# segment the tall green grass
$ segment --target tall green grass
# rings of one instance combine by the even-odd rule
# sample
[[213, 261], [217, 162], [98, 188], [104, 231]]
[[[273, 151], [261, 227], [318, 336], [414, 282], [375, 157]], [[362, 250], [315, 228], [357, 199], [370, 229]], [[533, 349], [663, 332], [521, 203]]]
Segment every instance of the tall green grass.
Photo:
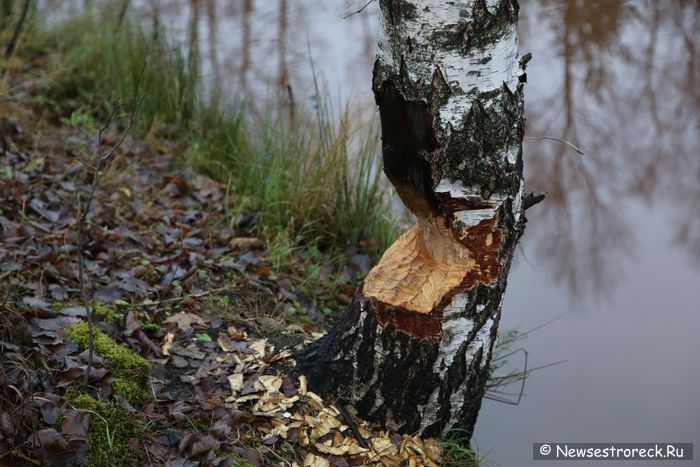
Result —
[[137, 120], [138, 130], [178, 139], [189, 148], [181, 154], [181, 161], [194, 165], [226, 183], [234, 201], [229, 209], [232, 215], [243, 210], [259, 214], [258, 233], [270, 239], [282, 239], [296, 244], [309, 243], [324, 249], [342, 247], [371, 238], [386, 247], [397, 235], [395, 224], [381, 180], [381, 170], [377, 167], [379, 138], [376, 122], [363, 123], [347, 110], [335, 115], [325, 106], [315, 116], [287, 118], [273, 108], [264, 119], [257, 119], [241, 104], [228, 106], [221, 102], [244, 102], [249, 96], [205, 96], [204, 86], [198, 76], [191, 47], [175, 43], [168, 31], [139, 24], [127, 15], [123, 23], [117, 23], [117, 14], [109, 10], [89, 13], [50, 27], [42, 37], [43, 46], [55, 51], [47, 77], [47, 94], [56, 102], [88, 103], [95, 116], [109, 109], [116, 98], [133, 96], [137, 84], [144, 97]]
[[94, 105], [93, 111], [106, 110], [117, 100], [132, 98], [137, 86], [143, 99], [137, 118], [138, 128], [143, 131], [169, 125], [177, 125], [186, 129], [196, 122], [201, 84], [198, 80], [186, 51], [173, 42], [161, 31], [154, 30], [146, 31], [135, 22], [126, 20], [118, 24], [114, 10], [106, 8], [99, 12], [90, 12], [53, 25], [42, 37], [42, 44], [55, 52], [47, 77], [49, 95], [56, 99], [66, 97]]
[[[243, 118], [225, 119], [206, 130], [188, 152], [192, 163], [227, 179], [232, 192], [238, 195], [239, 209], [250, 210], [260, 213], [260, 223], [267, 237], [271, 237], [280, 232], [289, 237], [307, 240], [317, 237], [324, 244], [355, 243], [362, 239], [375, 238], [384, 246], [392, 241], [396, 233], [381, 183], [381, 172], [376, 166], [376, 153], [378, 137], [373, 126], [357, 124], [346, 111], [338, 118], [314, 122], [302, 121], [289, 122], [282, 117], [273, 117], [256, 128], [251, 128]], [[237, 132], [245, 134], [244, 140], [231, 137]]]

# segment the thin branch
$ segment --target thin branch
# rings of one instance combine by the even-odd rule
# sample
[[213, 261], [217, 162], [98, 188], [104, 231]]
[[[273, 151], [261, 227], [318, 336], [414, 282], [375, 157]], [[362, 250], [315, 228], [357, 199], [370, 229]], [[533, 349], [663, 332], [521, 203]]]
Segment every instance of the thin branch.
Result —
[[584, 151], [570, 142], [566, 140], [557, 137], [547, 136], [537, 136], [535, 137], [525, 137], [524, 140], [552, 140], [557, 141], [563, 143], [567, 145], [581, 155], [584, 155]]
[[34, 465], [41, 465], [40, 461], [25, 456], [18, 448], [14, 448], [0, 454], [0, 460], [8, 456], [21, 459]]
[[[99, 179], [102, 159], [97, 156], [97, 161], [94, 167], [94, 174], [87, 200], [78, 222], [77, 231], [78, 257], [78, 275], [79, 287], [82, 301], [85, 308], [88, 322], [88, 357], [87, 368], [84, 379], [84, 385], [87, 385], [89, 381], [89, 375], [92, 368], [93, 359], [94, 333], [93, 312], [91, 303], [88, 299], [85, 284], [84, 270], [83, 249], [84, 244], [83, 235], [86, 221]], [[113, 110], [108, 119], [111, 120], [115, 111]], [[101, 128], [100, 135], [103, 132]], [[99, 153], [99, 145], [97, 150]]]
[[361, 7], [361, 8], [354, 12], [352, 12], [342, 17], [342, 19], [346, 19], [349, 17], [360, 13], [372, 3], [376, 0], [369, 0], [366, 4]]
[[96, 167], [86, 160], [81, 157], [81, 155], [77, 155], [76, 158], [81, 164], [85, 166], [94, 171], [96, 171]]
[[[524, 370], [516, 372], [500, 377], [491, 378], [487, 387], [487, 393], [484, 397], [487, 399], [511, 405], [519, 405], [524, 393], [525, 382], [532, 372], [565, 363], [567, 360], [562, 360], [532, 368], [527, 369], [527, 352], [523, 349], [517, 349], [525, 352], [525, 361]], [[523, 382], [518, 393], [509, 393], [495, 389], [519, 381]], [[518, 395], [515, 401], [502, 397], [497, 394], [506, 395]]]
[[370, 447], [367, 441], [361, 434], [358, 429], [357, 425], [345, 406], [341, 403], [336, 404], [338, 409], [346, 423], [348, 425], [359, 444], [362, 448], [369, 449]]
[[4, 157], [8, 154], [9, 150], [9, 144], [3, 136], [0, 136], [0, 158]]
[[[522, 372], [523, 375], [522, 379], [522, 383], [518, 395], [517, 399], [514, 403], [510, 401], [511, 405], [518, 405], [521, 400], [523, 395], [528, 372], [528, 352], [524, 349], [520, 349], [524, 354], [524, 369]], [[494, 378], [494, 383], [493, 388], [498, 387], [503, 385], [506, 377], [502, 378]], [[509, 403], [504, 400], [503, 403]], [[489, 391], [493, 393], [493, 390]], [[492, 400], [496, 400], [494, 397]]]
[[546, 193], [529, 193], [524, 197], [523, 202], [523, 210], [526, 210], [535, 205], [539, 203], [545, 199]]
[[540, 329], [545, 327], [552, 323], [557, 321], [562, 318], [566, 316], [568, 314], [565, 312], [553, 318], [526, 331], [522, 334], [528, 335], [533, 332]]
[[200, 298], [216, 293], [225, 291], [233, 289], [229, 286], [212, 289], [199, 293], [191, 294], [184, 295], [180, 297], [175, 297], [158, 301], [145, 301], [135, 304], [137, 306], [158, 306], [164, 304], [173, 303], [192, 298]]

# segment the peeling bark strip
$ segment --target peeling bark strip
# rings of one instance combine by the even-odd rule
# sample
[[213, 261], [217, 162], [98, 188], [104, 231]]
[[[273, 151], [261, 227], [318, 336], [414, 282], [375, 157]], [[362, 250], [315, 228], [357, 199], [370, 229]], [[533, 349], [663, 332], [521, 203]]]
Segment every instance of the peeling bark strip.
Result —
[[315, 391], [353, 404], [360, 415], [397, 431], [436, 435], [457, 427], [471, 433], [481, 404], [500, 317], [500, 310], [513, 251], [524, 227], [522, 161], [524, 71], [518, 59], [516, 32], [518, 6], [516, 0], [381, 0], [381, 27], [377, 58], [374, 69], [373, 88], [381, 116], [384, 170], [404, 203], [417, 216], [417, 222], [392, 245], [368, 275], [348, 311], [333, 329], [298, 355], [300, 364]]

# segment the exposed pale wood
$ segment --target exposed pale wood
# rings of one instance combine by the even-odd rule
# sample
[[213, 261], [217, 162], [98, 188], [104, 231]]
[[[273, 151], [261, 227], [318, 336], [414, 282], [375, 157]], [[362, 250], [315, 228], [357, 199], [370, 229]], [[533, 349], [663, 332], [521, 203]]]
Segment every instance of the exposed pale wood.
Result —
[[[427, 219], [418, 218], [417, 223], [401, 236], [385, 253], [378, 264], [369, 272], [362, 289], [362, 294], [388, 305], [419, 313], [432, 313], [456, 292], [471, 289], [476, 283], [489, 284], [496, 280], [498, 272], [498, 255], [500, 243], [496, 217], [482, 220], [476, 225], [456, 232], [447, 227], [444, 217], [438, 216]], [[454, 238], [459, 235], [459, 242]]]
[[461, 284], [470, 268], [475, 267], [476, 262], [471, 256], [468, 250], [454, 239], [450, 230], [444, 226], [444, 220], [441, 216], [427, 220], [419, 218], [417, 223], [399, 238], [385, 253], [378, 264], [370, 272], [364, 283], [363, 292], [365, 296], [372, 297], [387, 304], [421, 313], [430, 313], [446, 294]]
[[[458, 289], [470, 288], [478, 279], [487, 284], [494, 279], [497, 271], [498, 244], [493, 242], [497, 223], [496, 214], [501, 202], [492, 200], [486, 201], [474, 194], [470, 199], [470, 204], [481, 209], [470, 209], [462, 198], [453, 199], [449, 192], [439, 193], [440, 205], [448, 217], [439, 214], [431, 207], [423, 194], [413, 186], [394, 178], [390, 178], [403, 202], [417, 216], [417, 222], [394, 243], [386, 251], [377, 265], [369, 273], [361, 290], [364, 295], [388, 305], [419, 313], [429, 313], [433, 311]], [[484, 220], [470, 214], [482, 212], [490, 214]], [[464, 222], [469, 217], [476, 220]]]

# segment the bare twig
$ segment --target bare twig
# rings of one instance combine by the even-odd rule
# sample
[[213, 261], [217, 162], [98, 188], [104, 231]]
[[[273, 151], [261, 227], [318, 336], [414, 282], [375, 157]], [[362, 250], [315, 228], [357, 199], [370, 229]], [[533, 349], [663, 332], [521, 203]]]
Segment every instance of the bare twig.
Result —
[[87, 296], [87, 290], [85, 284], [84, 270], [83, 249], [84, 242], [83, 235], [85, 225], [90, 208], [99, 179], [101, 164], [101, 158], [99, 154], [99, 146], [104, 128], [110, 124], [114, 117], [116, 111], [116, 107], [110, 114], [108, 118], [105, 127], [101, 128], [98, 135], [98, 145], [97, 149], [98, 153], [94, 167], [94, 174], [87, 200], [78, 222], [77, 228], [78, 260], [78, 275], [79, 287], [82, 301], [85, 308], [88, 324], [88, 357], [87, 368], [84, 379], [84, 386], [88, 384], [93, 361], [94, 333], [93, 312], [91, 303]]
[[352, 12], [342, 17], [344, 18], [341, 19], [346, 19], [349, 17], [360, 13], [369, 6], [369, 5], [375, 1], [376, 0], [370, 0], [365, 4], [361, 7], [361, 8], [354, 12]]
[[5, 137], [0, 136], [0, 158], [6, 156], [9, 151], [9, 144], [6, 140]]
[[[491, 361], [492, 368], [496, 370], [502, 366], [511, 356], [521, 352], [524, 356], [524, 362], [523, 369], [518, 371], [512, 371], [502, 376], [498, 376], [490, 375], [486, 387], [487, 391], [484, 398], [495, 401], [511, 405], [518, 405], [523, 398], [525, 386], [525, 382], [532, 372], [567, 362], [564, 360], [558, 361], [532, 368], [528, 368], [528, 353], [523, 347], [518, 347], [506, 353], [498, 353]], [[516, 332], [515, 337], [507, 338], [503, 345], [507, 350], [514, 343], [523, 339], [533, 332], [551, 324], [566, 315], [561, 313], [561, 315], [534, 327], [524, 332]], [[506, 386], [517, 382], [521, 383], [517, 393], [503, 391]], [[515, 401], [505, 396], [516, 396]]]
[[525, 137], [524, 140], [552, 140], [560, 142], [565, 144], [574, 150], [580, 155], [584, 155], [584, 151], [570, 142], [561, 138], [549, 136], [537, 136], [535, 137]]
[[25, 456], [18, 448], [14, 448], [0, 454], [0, 460], [8, 456], [15, 458], [21, 459], [26, 462], [28, 462], [34, 465], [41, 465], [40, 461]]
[[369, 449], [370, 447], [366, 439], [360, 433], [356, 423], [347, 409], [342, 403], [335, 404], [346, 423], [348, 425], [359, 444], [362, 448]]
[[[509, 354], [511, 355], [518, 352], [523, 352], [525, 360], [523, 370], [510, 373], [506, 375], [498, 377], [491, 377], [487, 386], [487, 392], [483, 398], [503, 403], [510, 405], [519, 405], [524, 393], [525, 383], [530, 374], [536, 371], [561, 364], [566, 362], [566, 360], [558, 361], [532, 368], [528, 368], [528, 353], [525, 349], [519, 348]], [[519, 381], [522, 382], [518, 393], [511, 393], [498, 389]], [[516, 400], [511, 400], [504, 396], [516, 396]]]
[[158, 306], [164, 304], [173, 303], [192, 298], [200, 298], [216, 293], [225, 291], [233, 289], [229, 286], [226, 286], [208, 290], [200, 293], [182, 295], [184, 296], [170, 298], [157, 301], [146, 301], [136, 304], [136, 306]]
[[94, 171], [96, 170], [96, 167], [90, 162], [85, 159], [80, 155], [77, 155], [76, 158], [81, 164]]
[[85, 284], [83, 250], [84, 242], [84, 232], [88, 214], [99, 182], [101, 171], [112, 161], [116, 152], [125, 140], [133, 125], [144, 96], [139, 96], [139, 88], [146, 64], [144, 63], [134, 91], [132, 112], [129, 121], [120, 138], [106, 153], [101, 154], [100, 149], [103, 134], [108, 129], [115, 117], [117, 112], [121, 107], [120, 103], [114, 105], [105, 123], [98, 132], [96, 154], [92, 165], [86, 163], [79, 158], [80, 162], [93, 169], [94, 173], [87, 200], [78, 222], [77, 228], [78, 260], [78, 277], [80, 294], [86, 311], [88, 326], [88, 355], [87, 368], [84, 378], [84, 385], [88, 385], [90, 373], [92, 369], [94, 353], [94, 315], [90, 300], [88, 300], [87, 289]]
[[[493, 378], [493, 387], [487, 387], [487, 394], [485, 397], [489, 399], [514, 405], [518, 405], [523, 394], [524, 384], [524, 380], [528, 378], [533, 372], [565, 363], [567, 363], [567, 359], [558, 361], [521, 371], [511, 373], [502, 377]], [[523, 381], [523, 385], [518, 393], [507, 392], [502, 390], [495, 389], [493, 388], [503, 387], [509, 384], [517, 382], [518, 381]], [[500, 400], [496, 397], [489, 397], [489, 394], [514, 395], [518, 395], [518, 400], [514, 402], [515, 401]]]
[[533, 332], [543, 328], [567, 316], [567, 315], [566, 311], [553, 318], [545, 322], [523, 332], [523, 334], [528, 335]]
[[535, 205], [539, 203], [545, 199], [546, 193], [529, 193], [524, 197], [523, 202], [523, 210], [526, 210]]

